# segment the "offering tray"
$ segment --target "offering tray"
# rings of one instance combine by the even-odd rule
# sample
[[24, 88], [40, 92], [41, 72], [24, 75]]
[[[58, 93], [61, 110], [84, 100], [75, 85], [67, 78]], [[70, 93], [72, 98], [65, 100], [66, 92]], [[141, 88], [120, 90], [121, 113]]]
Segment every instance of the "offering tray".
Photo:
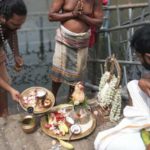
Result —
[[43, 87], [32, 87], [28, 88], [21, 93], [21, 98], [19, 102], [21, 107], [26, 111], [28, 111], [28, 108], [32, 107], [33, 109], [33, 113], [35, 114], [39, 114], [44, 113], [50, 110], [50, 108], [54, 106], [55, 100], [53, 93], [47, 89]]
[[[68, 132], [64, 134], [58, 133], [56, 133], [58, 132], [52, 129], [53, 127], [53, 122], [56, 126], [54, 128], [59, 128], [57, 129], [55, 129], [59, 131], [60, 130], [58, 129], [62, 129], [57, 127], [57, 124], [59, 127], [59, 122], [60, 120], [61, 124], [66, 124], [66, 122], [65, 121], [60, 119], [58, 122], [53, 121], [52, 125], [51, 122], [52, 117], [53, 119], [53, 114], [50, 114], [49, 116], [49, 120], [47, 116], [42, 117], [41, 120], [41, 128], [44, 133], [53, 138], [65, 140], [75, 140], [83, 138], [87, 136], [93, 132], [96, 126], [96, 120], [94, 116], [90, 113], [88, 122], [80, 124], [80, 122], [74, 123], [75, 126], [76, 124], [80, 127], [81, 131], [79, 134], [75, 134], [71, 135], [72, 134], [70, 128], [71, 130], [71, 126], [67, 126], [68, 130]], [[63, 105], [66, 109], [67, 108], [67, 104], [62, 105], [61, 103], [60, 107], [60, 111], [62, 109], [63, 111]], [[69, 106], [68, 104], [69, 109], [71, 108], [69, 103]], [[56, 106], [58, 110], [59, 106], [60, 105]], [[59, 117], [60, 118], [62, 118], [61, 114]], [[58, 115], [59, 109], [58, 112], [55, 113]], [[65, 114], [64, 116], [66, 117]], [[50, 120], [49, 122], [47, 121]], [[67, 112], [68, 114], [68, 111]]]

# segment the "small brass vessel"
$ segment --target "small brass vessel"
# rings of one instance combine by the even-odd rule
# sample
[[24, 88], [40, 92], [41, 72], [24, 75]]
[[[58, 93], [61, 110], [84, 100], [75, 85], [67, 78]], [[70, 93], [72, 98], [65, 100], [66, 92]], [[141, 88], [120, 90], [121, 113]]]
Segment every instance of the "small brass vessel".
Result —
[[36, 127], [36, 120], [32, 115], [28, 115], [26, 116], [22, 119], [21, 124], [22, 130], [26, 133], [33, 133], [35, 131]]

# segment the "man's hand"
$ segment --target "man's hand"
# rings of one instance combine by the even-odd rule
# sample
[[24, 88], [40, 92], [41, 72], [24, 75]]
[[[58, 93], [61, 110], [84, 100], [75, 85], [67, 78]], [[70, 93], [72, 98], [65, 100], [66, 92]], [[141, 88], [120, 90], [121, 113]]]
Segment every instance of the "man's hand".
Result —
[[72, 10], [73, 17], [78, 17], [78, 16], [82, 15], [82, 11], [74, 10], [73, 12]]
[[78, 0], [77, 4], [72, 12], [73, 16], [76, 17], [77, 17], [83, 14], [83, 4], [79, 1]]
[[20, 97], [20, 93], [16, 90], [13, 88], [10, 90], [10, 92], [12, 99], [18, 102], [19, 102]]
[[15, 57], [15, 69], [16, 71], [20, 71], [22, 67], [24, 62], [23, 63], [23, 58], [21, 56], [17, 55]]
[[141, 78], [138, 83], [139, 87], [149, 96], [150, 96], [150, 79], [147, 79]]

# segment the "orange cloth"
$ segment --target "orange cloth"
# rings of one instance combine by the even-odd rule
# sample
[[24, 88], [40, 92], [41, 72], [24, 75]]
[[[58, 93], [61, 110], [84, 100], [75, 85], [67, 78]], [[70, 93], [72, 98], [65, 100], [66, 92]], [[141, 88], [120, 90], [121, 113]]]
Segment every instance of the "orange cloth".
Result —
[[96, 27], [95, 26], [91, 26], [91, 33], [89, 41], [89, 46], [90, 48], [93, 47], [96, 41]]

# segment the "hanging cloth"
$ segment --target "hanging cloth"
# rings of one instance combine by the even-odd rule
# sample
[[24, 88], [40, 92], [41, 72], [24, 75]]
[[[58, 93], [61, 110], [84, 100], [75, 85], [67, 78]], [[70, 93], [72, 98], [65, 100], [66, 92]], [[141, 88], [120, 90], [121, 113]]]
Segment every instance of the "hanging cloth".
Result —
[[[93, 25], [90, 27], [91, 34], [90, 35], [89, 42], [89, 46], [91, 49], [94, 45], [96, 41], [96, 37], [97, 27]], [[107, 5], [108, 4], [108, 0], [103, 0], [102, 3], [103, 5]], [[94, 17], [94, 11], [92, 14], [92, 17]]]

